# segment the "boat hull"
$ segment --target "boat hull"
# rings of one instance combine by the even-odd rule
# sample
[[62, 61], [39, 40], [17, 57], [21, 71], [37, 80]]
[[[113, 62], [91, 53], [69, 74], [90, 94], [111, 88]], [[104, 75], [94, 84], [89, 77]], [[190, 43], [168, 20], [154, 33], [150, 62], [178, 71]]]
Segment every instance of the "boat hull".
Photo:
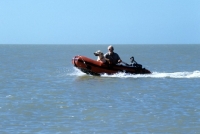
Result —
[[87, 74], [94, 75], [108, 74], [114, 74], [119, 72], [123, 72], [133, 74], [148, 74], [152, 73], [150, 71], [146, 69], [141, 67], [137, 67], [121, 65], [115, 65], [105, 64], [101, 62], [93, 60], [93, 59], [88, 58], [84, 56], [74, 56], [76, 57], [72, 58], [72, 64], [83, 72]]

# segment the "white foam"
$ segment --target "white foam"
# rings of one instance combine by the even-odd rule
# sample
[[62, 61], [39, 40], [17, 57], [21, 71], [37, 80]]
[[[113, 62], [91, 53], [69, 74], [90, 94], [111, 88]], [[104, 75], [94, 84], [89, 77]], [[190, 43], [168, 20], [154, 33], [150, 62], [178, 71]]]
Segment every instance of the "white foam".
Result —
[[159, 78], [200, 78], [200, 71], [195, 71], [191, 72], [180, 72], [166, 73], [162, 73], [154, 72], [152, 75], [152, 77]]
[[73, 66], [73, 71], [72, 72], [67, 74], [67, 75], [74, 76], [80, 76], [87, 75], [78, 69], [74, 67]]
[[128, 78], [200, 78], [200, 71], [194, 71], [192, 72], [175, 72], [171, 73], [161, 72], [154, 72], [151, 74], [137, 74], [135, 75], [133, 74], [119, 73], [111, 75], [107, 75], [105, 74], [101, 76], [106, 77], [113, 77]]
[[[188, 72], [174, 72], [170, 73], [164, 72], [154, 72], [151, 74], [127, 74], [122, 72], [111, 75], [105, 74], [101, 75], [101, 77], [110, 77], [127, 78], [200, 78], [200, 71], [196, 70], [198, 71]], [[75, 70], [71, 73], [67, 75], [74, 76], [80, 76], [87, 75], [76, 68], [73, 69]]]

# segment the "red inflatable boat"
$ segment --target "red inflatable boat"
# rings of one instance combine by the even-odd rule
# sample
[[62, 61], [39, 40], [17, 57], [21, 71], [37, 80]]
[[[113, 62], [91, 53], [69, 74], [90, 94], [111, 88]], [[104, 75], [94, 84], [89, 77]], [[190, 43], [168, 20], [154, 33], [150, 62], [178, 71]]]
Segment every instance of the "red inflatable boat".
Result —
[[87, 74], [94, 75], [109, 74], [114, 74], [119, 72], [123, 72], [131, 74], [148, 74], [152, 73], [148, 70], [144, 68], [142, 68], [142, 65], [136, 63], [138, 62], [134, 61], [134, 59], [132, 56], [130, 59], [132, 58], [132, 60], [131, 64], [126, 64], [128, 63], [114, 65], [106, 64], [103, 63], [86, 57], [84, 56], [80, 56], [80, 55], [78, 56], [74, 56], [76, 57], [72, 58], [72, 64], [83, 72]]

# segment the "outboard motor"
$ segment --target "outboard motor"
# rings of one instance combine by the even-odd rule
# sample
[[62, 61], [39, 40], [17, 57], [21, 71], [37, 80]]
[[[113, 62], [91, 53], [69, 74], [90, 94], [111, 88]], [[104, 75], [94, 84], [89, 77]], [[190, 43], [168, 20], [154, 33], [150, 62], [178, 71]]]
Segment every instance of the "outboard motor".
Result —
[[131, 64], [133, 67], [142, 68], [142, 65], [137, 63], [134, 59], [133, 55], [130, 59], [131, 63]]
[[134, 57], [131, 57], [130, 59], [131, 63], [136, 62], [134, 59]]

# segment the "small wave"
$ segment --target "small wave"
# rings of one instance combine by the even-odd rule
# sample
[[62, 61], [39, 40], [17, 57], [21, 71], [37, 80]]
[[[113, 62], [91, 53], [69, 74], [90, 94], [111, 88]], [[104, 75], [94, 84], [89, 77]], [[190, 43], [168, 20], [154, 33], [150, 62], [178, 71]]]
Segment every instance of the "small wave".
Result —
[[72, 76], [81, 76], [86, 75], [86, 74], [82, 72], [78, 69], [74, 67], [73, 69], [74, 69], [72, 72], [67, 74], [67, 75]]
[[[171, 73], [163, 72], [154, 72], [151, 74], [130, 74], [124, 73], [122, 72], [111, 75], [106, 74], [102, 74], [101, 77], [110, 77], [127, 78], [200, 78], [200, 71], [194, 71], [192, 72], [175, 72]], [[76, 68], [75, 67], [73, 72], [68, 74], [68, 75], [73, 76], [81, 76], [86, 75], [86, 74], [80, 71], [80, 70]]]

